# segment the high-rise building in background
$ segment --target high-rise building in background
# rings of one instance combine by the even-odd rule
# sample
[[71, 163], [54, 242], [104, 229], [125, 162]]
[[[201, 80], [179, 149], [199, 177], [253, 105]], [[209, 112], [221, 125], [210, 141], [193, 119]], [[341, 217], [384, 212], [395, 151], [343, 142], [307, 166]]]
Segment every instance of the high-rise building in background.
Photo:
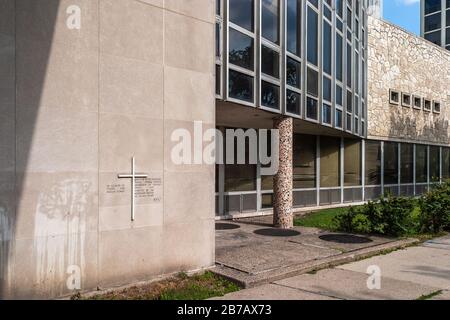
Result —
[[375, 18], [379, 18], [379, 19], [383, 17], [383, 0], [368, 0], [368, 15], [369, 15]]
[[426, 39], [438, 45], [450, 50], [450, 0], [421, 0], [421, 35]]

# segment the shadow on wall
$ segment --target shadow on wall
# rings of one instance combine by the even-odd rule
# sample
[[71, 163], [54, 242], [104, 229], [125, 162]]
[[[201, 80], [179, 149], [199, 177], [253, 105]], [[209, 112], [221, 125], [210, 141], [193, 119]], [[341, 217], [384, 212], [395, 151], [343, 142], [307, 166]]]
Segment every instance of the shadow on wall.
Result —
[[442, 116], [437, 117], [436, 114], [429, 113], [425, 113], [422, 111], [414, 111], [411, 113], [399, 112], [391, 113], [390, 118], [391, 126], [389, 132], [389, 137], [399, 138], [428, 143], [432, 142], [437, 143], [443, 143], [447, 144], [449, 141], [449, 136], [448, 127], [449, 123], [447, 119], [442, 118]]
[[[57, 15], [62, 0], [0, 0], [0, 65], [2, 69], [0, 75], [0, 144], [0, 298], [7, 297], [13, 297], [16, 293], [11, 291], [11, 287], [15, 287], [15, 273], [19, 266], [13, 252], [16, 248], [16, 224], [17, 218], [16, 207], [22, 197], [25, 177], [23, 173], [27, 166], [44, 85], [48, 69], [48, 63], [51, 52]], [[31, 256], [21, 256], [21, 264], [34, 257]], [[26, 248], [28, 253], [34, 248]], [[3, 73], [4, 69], [9, 72]]]

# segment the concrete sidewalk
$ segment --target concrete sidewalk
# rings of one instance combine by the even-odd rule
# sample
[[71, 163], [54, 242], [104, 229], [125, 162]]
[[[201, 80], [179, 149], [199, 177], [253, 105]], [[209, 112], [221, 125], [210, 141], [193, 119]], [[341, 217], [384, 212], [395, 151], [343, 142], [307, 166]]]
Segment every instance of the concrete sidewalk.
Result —
[[[336, 268], [322, 270], [314, 274], [305, 274], [277, 281], [264, 285], [230, 294], [221, 299], [228, 300], [228, 299], [307, 300], [340, 299], [368, 299], [383, 300], [387, 299], [404, 300], [418, 299], [426, 297], [431, 299], [442, 300], [450, 300], [450, 235], [442, 238], [435, 239], [415, 247], [411, 247], [388, 254], [374, 257], [360, 261], [343, 265]], [[366, 272], [369, 266], [379, 266], [381, 273], [381, 288], [373, 290], [367, 289], [367, 281], [369, 276]]]

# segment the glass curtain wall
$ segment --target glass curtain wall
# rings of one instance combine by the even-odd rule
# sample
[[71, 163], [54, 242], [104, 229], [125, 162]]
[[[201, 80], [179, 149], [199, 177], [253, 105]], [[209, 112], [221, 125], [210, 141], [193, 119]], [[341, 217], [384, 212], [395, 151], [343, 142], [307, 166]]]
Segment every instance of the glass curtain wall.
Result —
[[[421, 194], [427, 190], [431, 184], [450, 179], [450, 148], [424, 145], [393, 142], [384, 142], [368, 140], [364, 141], [357, 139], [344, 139], [336, 137], [295, 134], [293, 141], [293, 180], [294, 206], [314, 206], [318, 204], [323, 205], [335, 203], [345, 203], [376, 199], [384, 193], [399, 194], [409, 196]], [[241, 194], [243, 201], [254, 201], [253, 208], [259, 198], [259, 209], [271, 209], [273, 204], [273, 176], [258, 176], [258, 165], [242, 165], [226, 164], [224, 168], [224, 185], [221, 189], [219, 183], [216, 179], [216, 192], [222, 189], [226, 196], [231, 197]], [[249, 140], [246, 144], [247, 152], [246, 157], [248, 162]], [[216, 169], [216, 176], [219, 176], [219, 165]], [[269, 154], [271, 152], [269, 139]], [[364, 184], [364, 189], [358, 188]], [[260, 180], [260, 189], [257, 185]], [[234, 199], [227, 198], [229, 202]], [[364, 158], [364, 167], [362, 162]]]
[[341, 139], [333, 137], [321, 137], [320, 142], [320, 188], [332, 188], [340, 186], [340, 149]]
[[442, 148], [442, 177], [443, 181], [446, 181], [450, 179], [450, 148]]
[[411, 144], [406, 144], [402, 143], [401, 146], [401, 166], [400, 173], [401, 177], [400, 178], [401, 184], [412, 184], [414, 181], [414, 162], [413, 145]]
[[293, 162], [293, 189], [307, 189], [316, 187], [316, 137], [312, 136], [296, 134], [294, 135]]
[[365, 184], [369, 186], [376, 186], [381, 185], [381, 143], [378, 141], [366, 141], [365, 144]]
[[439, 182], [440, 180], [440, 148], [435, 146], [431, 146], [430, 149], [430, 181], [433, 182]]
[[427, 146], [423, 145], [416, 145], [416, 183], [427, 183], [428, 181], [428, 155]]
[[398, 184], [398, 143], [390, 142], [385, 142], [384, 145], [384, 185], [393, 185]]
[[[216, 45], [217, 91], [217, 98], [248, 106], [261, 108], [276, 113], [281, 113], [322, 125], [327, 126], [359, 136], [365, 136], [365, 122], [367, 37], [366, 33], [367, 15], [365, 2], [342, 0], [217, 0], [224, 12], [217, 11]], [[222, 17], [227, 17], [227, 21], [221, 21]], [[225, 58], [220, 54], [225, 51]]]
[[228, 0], [228, 5], [229, 9], [228, 14], [229, 18], [228, 31], [228, 98], [235, 99], [246, 103], [253, 104], [255, 100], [255, 50], [255, 0]]
[[345, 139], [344, 142], [344, 184], [346, 187], [353, 186], [361, 186], [362, 182], [361, 169], [361, 163], [362, 159], [361, 154], [361, 140]]

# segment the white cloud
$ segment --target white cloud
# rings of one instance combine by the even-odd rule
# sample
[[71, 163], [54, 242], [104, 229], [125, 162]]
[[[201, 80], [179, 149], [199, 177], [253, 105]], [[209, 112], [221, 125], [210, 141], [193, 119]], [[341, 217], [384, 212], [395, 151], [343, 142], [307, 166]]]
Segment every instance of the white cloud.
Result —
[[397, 5], [404, 5], [406, 6], [413, 5], [420, 2], [420, 0], [396, 0]]

